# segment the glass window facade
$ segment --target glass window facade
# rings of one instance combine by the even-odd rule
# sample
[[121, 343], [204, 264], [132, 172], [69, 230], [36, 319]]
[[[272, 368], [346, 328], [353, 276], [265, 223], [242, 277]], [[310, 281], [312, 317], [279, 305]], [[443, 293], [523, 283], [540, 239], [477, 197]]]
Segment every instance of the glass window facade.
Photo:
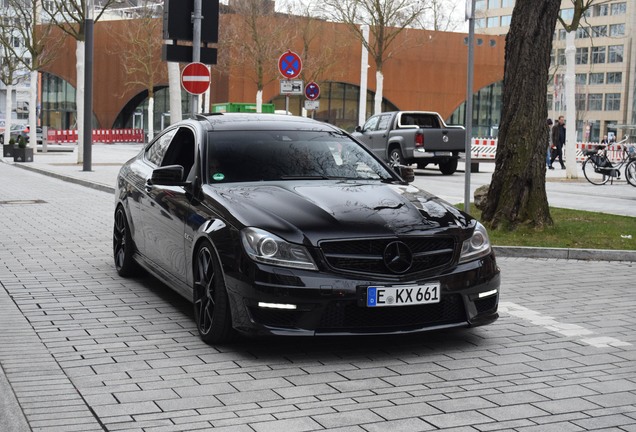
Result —
[[589, 94], [588, 95], [588, 111], [602, 111], [603, 94], [595, 94], [591, 93]]
[[589, 84], [592, 85], [597, 85], [604, 84], [604, 73], [590, 73], [589, 76]]
[[614, 15], [622, 15], [626, 14], [626, 2], [622, 2], [618, 3], [615, 3], [611, 4], [611, 14]]
[[488, 8], [490, 9], [494, 9], [499, 8], [501, 4], [500, 0], [488, 0]]
[[608, 72], [607, 74], [607, 78], [606, 83], [609, 84], [621, 84], [622, 82], [622, 72]]
[[515, 0], [502, 0], [502, 8], [514, 7], [515, 3]]
[[585, 73], [577, 73], [576, 76], [576, 81], [575, 81], [577, 85], [586, 85], [587, 83], [587, 74]]
[[588, 64], [589, 52], [589, 51], [588, 47], [583, 47], [581, 48], [576, 48], [575, 59], [575, 63], [578, 64]]
[[606, 62], [606, 47], [592, 47], [591, 50], [591, 59], [593, 64], [601, 64]]
[[607, 25], [598, 25], [596, 26], [592, 26], [591, 29], [592, 37], [596, 38], [599, 37], [603, 37], [607, 36]]
[[575, 103], [576, 109], [580, 111], [584, 111], [586, 106], [586, 94], [575, 93]]
[[[337, 82], [320, 83], [321, 92], [320, 107], [313, 115], [314, 119], [332, 124], [351, 132], [358, 126], [359, 100], [360, 87], [356, 85]], [[295, 115], [301, 115], [305, 100], [304, 96], [290, 96], [290, 112]], [[367, 94], [367, 108], [366, 106], [367, 117], [370, 117], [373, 111], [375, 93], [368, 91]], [[270, 102], [274, 104], [277, 110], [285, 110], [285, 96], [279, 95]], [[382, 111], [394, 111], [399, 109], [395, 105], [385, 99], [382, 104]]]
[[42, 73], [42, 95], [41, 114], [42, 124], [55, 129], [76, 129], [76, 93], [75, 88], [66, 81], [59, 77], [48, 73]]
[[610, 31], [609, 33], [611, 37], [620, 37], [625, 35], [625, 25], [626, 24], [623, 23], [619, 24], [613, 24], [609, 26]]
[[608, 47], [608, 63], [622, 63], [623, 61], [623, 55], [624, 49], [623, 45], [614, 45]]
[[495, 27], [499, 27], [499, 17], [497, 16], [495, 17], [491, 17], [487, 18], [487, 27], [490, 28]]
[[[502, 92], [503, 86], [503, 82], [497, 82], [481, 89], [473, 95], [473, 119], [472, 123], [473, 131], [473, 137], [497, 137], [499, 126], [501, 119]], [[456, 124], [465, 125], [465, 120], [466, 114], [464, 102], [456, 109], [446, 122], [449, 124]]]
[[619, 111], [620, 109], [621, 94], [619, 93], [607, 93], [605, 96], [605, 111]]

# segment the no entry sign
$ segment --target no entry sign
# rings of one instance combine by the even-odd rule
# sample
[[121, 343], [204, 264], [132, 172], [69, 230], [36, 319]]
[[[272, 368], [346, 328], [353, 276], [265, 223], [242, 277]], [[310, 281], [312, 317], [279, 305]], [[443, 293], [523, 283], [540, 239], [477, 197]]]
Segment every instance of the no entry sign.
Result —
[[202, 63], [189, 63], [183, 70], [181, 78], [182, 85], [187, 92], [194, 95], [199, 95], [204, 93], [208, 90], [210, 83], [210, 73], [206, 65]]

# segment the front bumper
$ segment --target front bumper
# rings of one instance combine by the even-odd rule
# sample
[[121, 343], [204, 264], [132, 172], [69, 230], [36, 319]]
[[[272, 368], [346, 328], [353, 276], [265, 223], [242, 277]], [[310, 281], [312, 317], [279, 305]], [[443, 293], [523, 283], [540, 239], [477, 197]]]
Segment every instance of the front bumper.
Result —
[[[343, 335], [412, 333], [454, 327], [466, 327], [483, 325], [496, 321], [499, 296], [500, 274], [492, 254], [484, 258], [459, 265], [444, 273], [414, 280], [396, 282], [378, 279], [366, 280], [327, 273], [283, 269], [253, 263], [249, 271], [238, 274], [226, 273], [226, 283], [232, 311], [233, 325], [240, 333], [256, 335]], [[423, 284], [432, 281], [440, 281], [441, 302], [433, 304], [387, 307], [366, 307], [366, 287], [375, 285], [394, 286]]]

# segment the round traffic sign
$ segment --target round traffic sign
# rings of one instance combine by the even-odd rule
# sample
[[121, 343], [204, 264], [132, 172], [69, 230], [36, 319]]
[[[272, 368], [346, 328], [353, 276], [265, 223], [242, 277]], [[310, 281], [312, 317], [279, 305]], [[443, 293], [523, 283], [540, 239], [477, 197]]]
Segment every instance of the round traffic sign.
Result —
[[313, 101], [317, 99], [320, 95], [320, 88], [317, 83], [316, 83], [312, 81], [307, 84], [305, 88], [305, 95], [307, 99]]
[[300, 57], [294, 52], [289, 50], [280, 56], [278, 64], [280, 73], [287, 79], [292, 79], [297, 77], [301, 73], [302, 67], [302, 61]]
[[199, 95], [204, 93], [208, 90], [210, 83], [210, 72], [206, 65], [202, 63], [190, 63], [183, 69], [181, 77], [182, 85], [187, 92], [194, 95]]

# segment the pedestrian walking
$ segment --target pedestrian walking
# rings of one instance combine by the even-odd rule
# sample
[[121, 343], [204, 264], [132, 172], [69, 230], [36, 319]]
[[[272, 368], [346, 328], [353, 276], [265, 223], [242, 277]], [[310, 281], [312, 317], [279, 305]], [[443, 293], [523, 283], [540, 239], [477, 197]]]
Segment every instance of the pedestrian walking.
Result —
[[552, 145], [553, 149], [552, 154], [548, 168], [552, 170], [554, 161], [558, 158], [562, 169], [565, 169], [565, 166], [563, 162], [562, 151], [565, 144], [566, 138], [565, 120], [563, 116], [559, 116], [557, 124], [553, 126], [551, 135], [552, 141]]
[[551, 153], [552, 148], [551, 141], [551, 131], [553, 123], [552, 119], [548, 118], [547, 121], [547, 147], [546, 162], [546, 166], [550, 167]]

